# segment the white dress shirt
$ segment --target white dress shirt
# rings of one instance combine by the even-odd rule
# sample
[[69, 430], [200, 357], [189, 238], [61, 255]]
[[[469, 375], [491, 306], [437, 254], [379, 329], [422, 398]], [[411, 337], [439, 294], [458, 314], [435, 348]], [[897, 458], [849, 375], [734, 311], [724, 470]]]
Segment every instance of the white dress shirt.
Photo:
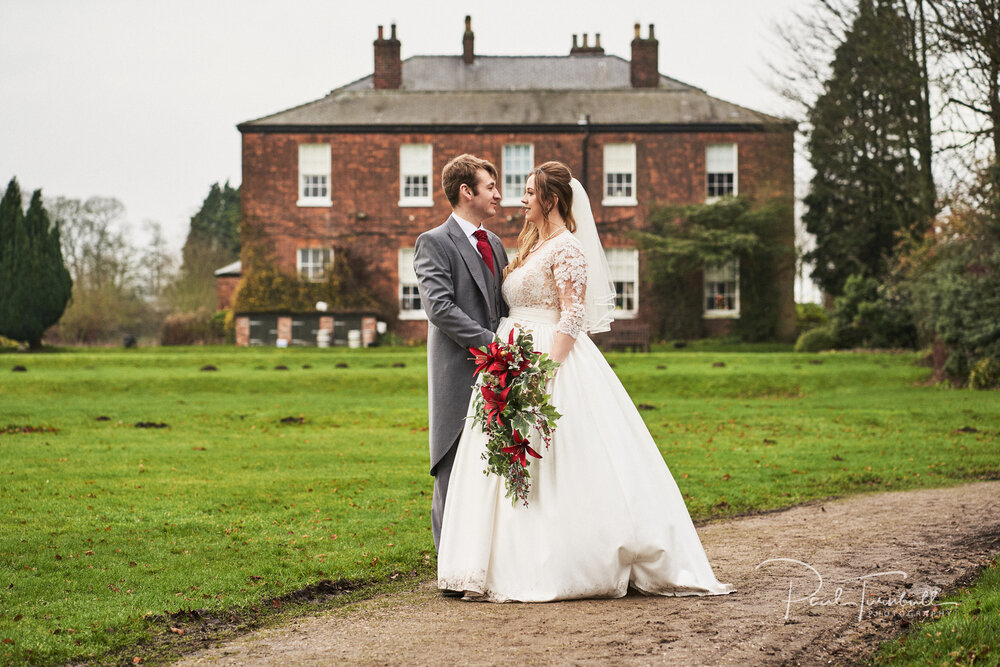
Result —
[[477, 227], [453, 212], [452, 214], [461, 227], [473, 247], [478, 251], [478, 239], [472, 234], [481, 229], [486, 230], [481, 224]]

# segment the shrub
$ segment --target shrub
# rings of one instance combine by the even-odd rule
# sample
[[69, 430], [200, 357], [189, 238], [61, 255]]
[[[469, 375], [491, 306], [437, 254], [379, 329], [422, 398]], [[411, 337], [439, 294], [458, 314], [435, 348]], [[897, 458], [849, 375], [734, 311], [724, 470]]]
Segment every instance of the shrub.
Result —
[[829, 316], [824, 308], [820, 304], [812, 303], [796, 303], [796, 329], [799, 334], [814, 328], [825, 325], [829, 322]]
[[818, 352], [835, 348], [835, 340], [831, 326], [827, 325], [813, 328], [801, 334], [798, 339], [794, 347], [794, 352]]
[[1000, 163], [981, 173], [978, 181], [956, 194], [947, 215], [941, 218], [932, 232], [901, 259], [899, 270], [911, 309], [920, 325], [925, 345], [935, 341], [943, 346], [948, 354], [935, 358], [935, 373], [953, 380], [954, 384], [980, 388], [998, 384], [995, 370], [1000, 361]]
[[993, 358], [982, 358], [972, 368], [969, 375], [969, 387], [975, 389], [987, 389], [996, 387], [1000, 387], [1000, 360]]
[[220, 312], [225, 313], [225, 316], [223, 326], [224, 338], [225, 342], [232, 344], [235, 343], [235, 317], [233, 309], [228, 309]]
[[883, 348], [916, 347], [917, 331], [910, 313], [899, 296], [895, 291], [873, 279], [854, 274], [847, 279], [843, 294], [834, 300], [834, 312], [831, 322], [835, 346], [839, 348], [866, 347]]
[[207, 309], [201, 308], [196, 311], [170, 314], [165, 318], [160, 331], [160, 345], [190, 345], [222, 342], [221, 322], [225, 320], [223, 315], [219, 325], [215, 324], [217, 314], [210, 314]]
[[210, 336], [213, 340], [220, 341], [225, 340], [227, 335], [226, 326], [227, 318], [231, 311], [229, 310], [220, 310], [211, 315], [208, 322], [208, 328]]

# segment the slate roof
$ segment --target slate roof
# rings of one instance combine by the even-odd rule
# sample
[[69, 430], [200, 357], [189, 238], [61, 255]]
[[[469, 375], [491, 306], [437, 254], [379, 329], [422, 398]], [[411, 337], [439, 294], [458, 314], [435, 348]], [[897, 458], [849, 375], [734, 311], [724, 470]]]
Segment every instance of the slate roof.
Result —
[[585, 115], [589, 115], [591, 125], [607, 128], [637, 126], [718, 129], [761, 129], [768, 126], [794, 127], [794, 123], [709, 96], [704, 90], [661, 75], [658, 88], [631, 88], [629, 61], [613, 55], [574, 55], [566, 56], [477, 56], [473, 65], [464, 65], [461, 56], [415, 56], [402, 61], [402, 87], [394, 90], [374, 90], [372, 74], [335, 90], [322, 99], [239, 125], [241, 132], [298, 131], [404, 131], [417, 127], [433, 126], [437, 131], [500, 128], [511, 130], [578, 127]]

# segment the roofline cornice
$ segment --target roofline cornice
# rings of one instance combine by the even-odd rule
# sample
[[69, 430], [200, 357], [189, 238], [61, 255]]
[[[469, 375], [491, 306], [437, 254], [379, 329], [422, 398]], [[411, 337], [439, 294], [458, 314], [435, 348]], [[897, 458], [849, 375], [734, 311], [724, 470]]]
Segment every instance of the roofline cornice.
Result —
[[786, 121], [751, 123], [647, 123], [625, 124], [592, 124], [585, 126], [576, 123], [568, 124], [465, 124], [443, 125], [398, 124], [372, 125], [289, 124], [271, 125], [243, 123], [236, 126], [241, 134], [476, 134], [503, 133], [536, 133], [543, 134], [566, 133], [581, 133], [586, 126], [592, 135], [596, 133], [626, 133], [743, 132], [793, 132], [797, 130], [798, 122], [787, 120]]

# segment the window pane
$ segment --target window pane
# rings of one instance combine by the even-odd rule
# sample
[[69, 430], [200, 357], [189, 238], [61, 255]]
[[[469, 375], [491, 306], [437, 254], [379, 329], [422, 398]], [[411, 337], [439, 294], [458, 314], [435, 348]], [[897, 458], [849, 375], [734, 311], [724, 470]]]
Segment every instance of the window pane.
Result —
[[711, 144], [706, 147], [706, 172], [735, 172], [736, 168], [736, 144], [728, 143], [730, 144]]
[[707, 176], [707, 195], [711, 197], [720, 197], [734, 194], [734, 174], [730, 173], [709, 173]]
[[717, 312], [731, 311], [735, 312], [738, 308], [738, 265], [735, 260], [721, 265], [707, 265], [704, 269], [705, 301], [705, 310]]
[[532, 169], [533, 148], [532, 144], [508, 144], [503, 147], [503, 194], [506, 199], [518, 199], [523, 193], [527, 178]]
[[614, 284], [616, 293], [616, 308], [622, 311], [633, 312], [637, 311], [638, 250], [632, 248], [607, 248], [606, 253], [612, 280]]
[[422, 309], [417, 284], [416, 274], [413, 268], [414, 248], [399, 248], [398, 271], [400, 290], [400, 310], [405, 311], [418, 311]]

